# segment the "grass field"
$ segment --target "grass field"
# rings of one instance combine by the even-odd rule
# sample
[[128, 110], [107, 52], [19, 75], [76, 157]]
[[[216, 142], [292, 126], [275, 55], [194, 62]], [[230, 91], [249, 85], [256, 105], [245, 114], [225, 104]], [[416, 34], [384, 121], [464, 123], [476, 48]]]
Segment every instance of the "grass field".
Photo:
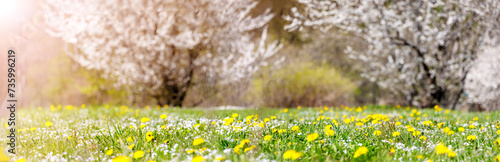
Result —
[[[17, 124], [17, 155], [10, 160], [31, 161], [47, 160], [62, 161], [167, 161], [266, 161], [270, 160], [283, 161], [291, 160], [308, 161], [493, 161], [498, 160], [500, 139], [500, 112], [482, 113], [450, 111], [437, 107], [433, 109], [417, 109], [379, 106], [373, 107], [306, 108], [272, 109], [221, 110], [209, 109], [187, 109], [160, 107], [132, 108], [124, 106], [111, 106], [87, 107], [83, 105], [78, 107], [70, 106], [54, 106], [47, 108], [24, 109], [18, 112]], [[4, 135], [1, 142], [7, 143]], [[5, 129], [1, 129], [2, 133], [6, 134]]]

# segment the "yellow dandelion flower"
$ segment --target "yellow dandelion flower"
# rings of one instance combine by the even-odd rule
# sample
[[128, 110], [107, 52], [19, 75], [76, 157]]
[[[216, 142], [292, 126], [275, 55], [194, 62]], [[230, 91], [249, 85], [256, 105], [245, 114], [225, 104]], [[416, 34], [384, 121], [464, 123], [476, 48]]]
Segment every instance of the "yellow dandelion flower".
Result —
[[45, 125], [46, 127], [50, 127], [54, 124], [50, 122], [46, 122]]
[[286, 159], [290, 159], [295, 160], [301, 157], [302, 153], [294, 151], [295, 150], [290, 150], [286, 151], [283, 155], [283, 158]]
[[473, 135], [469, 135], [468, 137], [467, 135], [467, 140], [468, 140], [472, 141], [477, 139], [477, 136]]
[[149, 142], [154, 138], [153, 134], [154, 133], [150, 131], [146, 133], [146, 138], [147, 142]]
[[361, 147], [357, 149], [354, 154], [354, 158], [356, 158], [367, 153], [368, 151], [369, 150], [365, 147]]
[[265, 141], [268, 141], [272, 139], [272, 136], [270, 135], [266, 135], [264, 138]]
[[108, 149], [110, 150], [106, 151], [106, 155], [112, 155], [113, 153], [113, 149]]
[[324, 129], [325, 135], [330, 136], [334, 136], [335, 132], [334, 130], [329, 129], [325, 129], [325, 131]]
[[112, 162], [130, 162], [131, 160], [129, 157], [125, 156], [118, 156], [114, 158], [113, 157]]
[[127, 139], [127, 142], [133, 142], [135, 139], [135, 137], [130, 137], [130, 135]]
[[319, 134], [317, 133], [312, 133], [314, 134], [309, 134], [307, 137], [307, 141], [310, 142], [316, 140], [319, 136]]
[[398, 131], [392, 133], [393, 138], [394, 137], [396, 137], [400, 135], [400, 132], [396, 132]]
[[192, 162], [201, 162], [205, 160], [203, 157], [204, 156], [195, 156], [194, 158], [193, 156]]
[[373, 134], [374, 135], [379, 136], [383, 133], [379, 130], [375, 130]]
[[197, 138], [193, 140], [193, 146], [197, 146], [205, 142], [203, 138]]
[[141, 118], [141, 122], [144, 123], [150, 121], [150, 119], [146, 117], [142, 117], [144, 118]]
[[161, 115], [160, 116], [161, 119], [166, 119], [167, 117], [167, 115], [165, 114], [163, 114]]
[[135, 151], [133, 155], [134, 159], [138, 159], [143, 157], [144, 155], [144, 151], [136, 151], [136, 153]]

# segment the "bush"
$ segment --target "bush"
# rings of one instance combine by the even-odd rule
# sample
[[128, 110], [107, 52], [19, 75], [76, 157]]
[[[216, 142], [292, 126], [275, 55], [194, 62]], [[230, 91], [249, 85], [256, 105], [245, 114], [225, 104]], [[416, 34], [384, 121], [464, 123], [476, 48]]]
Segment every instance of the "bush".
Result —
[[340, 105], [343, 104], [349, 104], [352, 100], [352, 96], [357, 86], [349, 78], [345, 77], [333, 67], [326, 64], [317, 65], [310, 62], [301, 62], [299, 63], [291, 63], [282, 68], [271, 73], [264, 73], [251, 82], [252, 87], [249, 93], [251, 100], [263, 106], [272, 107], [282, 107], [309, 106]]

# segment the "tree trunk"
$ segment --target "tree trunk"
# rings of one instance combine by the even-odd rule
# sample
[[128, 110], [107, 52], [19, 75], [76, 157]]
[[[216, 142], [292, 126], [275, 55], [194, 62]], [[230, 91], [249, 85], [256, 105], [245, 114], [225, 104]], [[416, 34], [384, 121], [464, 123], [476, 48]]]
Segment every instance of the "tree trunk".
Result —
[[187, 67], [187, 69], [188, 73], [184, 76], [183, 82], [170, 85], [169, 86], [168, 82], [171, 78], [168, 77], [170, 76], [164, 76], [164, 92], [161, 92], [160, 97], [159, 95], [157, 99], [158, 103], [165, 102], [167, 102], [162, 105], [167, 104], [170, 106], [178, 107], [182, 107], [183, 106], [183, 102], [186, 97], [188, 89], [192, 86], [192, 81], [193, 79], [195, 66], [193, 62], [196, 58], [198, 54], [195, 49], [191, 49], [193, 50], [189, 50], [189, 67]]

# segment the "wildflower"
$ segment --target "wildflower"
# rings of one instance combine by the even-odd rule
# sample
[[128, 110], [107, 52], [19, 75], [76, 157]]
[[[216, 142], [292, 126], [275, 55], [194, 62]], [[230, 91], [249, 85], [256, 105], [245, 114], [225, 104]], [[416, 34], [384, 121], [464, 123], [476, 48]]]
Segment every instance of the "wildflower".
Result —
[[448, 153], [448, 157], [453, 157], [451, 158], [456, 157], [456, 153], [452, 151], [451, 151], [449, 152]]
[[474, 129], [475, 127], [475, 125], [469, 125], [470, 130], [471, 129]]
[[112, 162], [130, 162], [131, 161], [129, 157], [125, 156], [118, 156], [114, 158], [113, 157]]
[[294, 151], [295, 150], [290, 150], [286, 151], [283, 155], [283, 158], [286, 159], [290, 159], [295, 160], [301, 157], [302, 153]]
[[150, 119], [146, 117], [142, 117], [144, 118], [141, 118], [141, 122], [144, 123], [150, 121]]
[[31, 130], [29, 131], [34, 131], [38, 128], [35, 127], [33, 127], [29, 129]]
[[440, 143], [435, 147], [436, 151], [436, 154], [440, 155], [441, 154], [445, 154], [449, 151], [448, 147], [445, 146], [441, 143]]
[[144, 155], [144, 151], [136, 151], [136, 153], [135, 151], [133, 155], [134, 159], [138, 159], [143, 157]]
[[441, 130], [445, 133], [449, 133], [447, 132], [450, 131], [450, 128], [448, 127], [446, 127]]
[[326, 129], [324, 130], [325, 134], [325, 135], [329, 136], [333, 136], [335, 133], [335, 131], [330, 129]]
[[349, 118], [345, 118], [347, 119], [344, 119], [344, 123], [349, 124], [351, 120]]
[[391, 153], [395, 153], [396, 150], [393, 148], [391, 148], [390, 151]]
[[194, 158], [193, 156], [192, 162], [202, 162], [204, 160], [203, 156], [195, 156]]
[[369, 150], [365, 147], [362, 147], [358, 148], [354, 154], [354, 158], [356, 158], [362, 155], [367, 153], [368, 151]]
[[379, 130], [375, 130], [373, 134], [374, 135], [379, 136], [383, 133]]
[[467, 140], [468, 140], [472, 141], [477, 139], [477, 136], [473, 135], [469, 135], [468, 137], [467, 135]]
[[240, 144], [243, 145], [247, 143], [248, 143], [252, 142], [248, 139], [245, 139], [241, 141]]
[[319, 137], [318, 133], [312, 133], [314, 134], [309, 134], [307, 137], [307, 141], [310, 142], [315, 140]]
[[146, 133], [146, 138], [147, 142], [149, 142], [154, 138], [153, 134], [154, 133], [150, 131]]
[[401, 125], [401, 122], [396, 122], [395, 124], [396, 126]]
[[500, 130], [497, 130], [496, 134], [500, 135]]
[[426, 136], [422, 136], [418, 138], [422, 140], [427, 140], [427, 137]]
[[255, 145], [253, 145], [249, 147], [244, 149], [244, 153], [245, 153], [255, 148]]
[[226, 158], [222, 156], [223, 157], [219, 157], [214, 160], [216, 161], [222, 161]]
[[463, 127], [459, 127], [458, 130], [460, 132], [464, 132], [465, 130]]
[[165, 114], [163, 114], [159, 117], [162, 119], [166, 119], [167, 117], [167, 115]]
[[130, 137], [130, 135], [127, 139], [127, 142], [133, 142], [135, 139], [135, 137]]
[[432, 124], [432, 121], [428, 120], [429, 121], [423, 121], [422, 124], [427, 126]]
[[456, 153], [452, 151], [452, 150], [445, 146], [443, 145], [445, 144], [440, 143], [435, 147], [436, 149], [436, 154], [441, 155], [443, 154], [447, 154], [449, 158], [450, 157], [455, 157], [456, 155]]
[[222, 120], [225, 122], [224, 125], [227, 126], [233, 123], [234, 122], [234, 118], [227, 118]]
[[400, 132], [396, 132], [398, 131], [392, 133], [393, 138], [394, 137], [396, 137], [400, 135]]
[[113, 153], [113, 149], [108, 149], [110, 150], [106, 151], [106, 155], [112, 155]]
[[266, 135], [264, 138], [265, 141], [268, 141], [272, 139], [272, 136], [270, 135]]
[[301, 129], [297, 126], [293, 126], [291, 129], [293, 130], [291, 131], [299, 131]]
[[264, 122], [260, 122], [259, 125], [259, 127], [263, 128], [264, 126], [265, 128], [265, 123]]
[[244, 148], [242, 147], [244, 146], [240, 144], [240, 145], [235, 146], [234, 148], [234, 152], [238, 154], [240, 154], [239, 150], [240, 152], [240, 149]]
[[54, 124], [50, 122], [46, 122], [45, 125], [46, 127], [50, 127]]
[[421, 155], [417, 155], [416, 158], [419, 159], [423, 159], [425, 157]]
[[499, 155], [495, 157], [495, 161], [498, 162], [500, 162], [500, 155]]
[[197, 138], [193, 140], [193, 146], [197, 146], [203, 143], [204, 143], [204, 139], [202, 138]]
[[127, 147], [131, 150], [134, 148], [135, 144], [132, 144]]

